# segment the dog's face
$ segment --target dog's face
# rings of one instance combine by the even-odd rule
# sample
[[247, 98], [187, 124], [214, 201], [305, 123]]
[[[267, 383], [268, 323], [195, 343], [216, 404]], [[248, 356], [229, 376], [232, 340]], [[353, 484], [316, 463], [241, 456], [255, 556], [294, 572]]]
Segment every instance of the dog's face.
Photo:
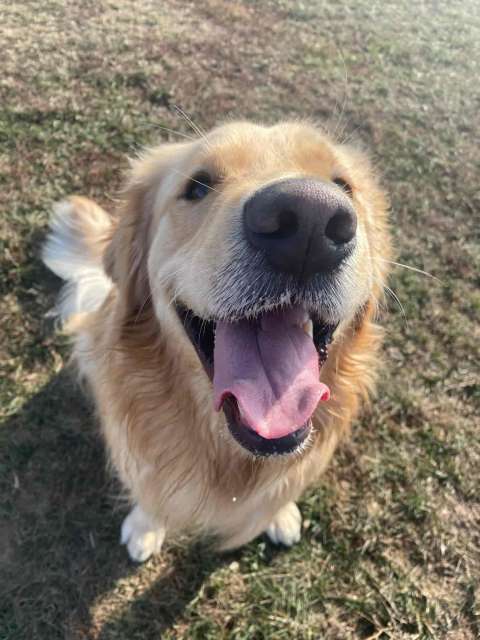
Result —
[[149, 153], [134, 167], [128, 204], [132, 219], [121, 228], [110, 252], [118, 264], [110, 267], [136, 314], [150, 298], [159, 318], [174, 313], [182, 336], [191, 342], [213, 383], [212, 402], [217, 410], [224, 409], [231, 434], [243, 447], [257, 455], [285, 454], [297, 450], [310, 432], [310, 419], [318, 403], [329, 399], [329, 388], [321, 382], [321, 368], [336, 330], [355, 321], [381, 290], [385, 269], [385, 202], [372, 177], [368, 163], [360, 153], [335, 144], [315, 127], [290, 122], [269, 128], [239, 122], [218, 128], [202, 138], [188, 143], [166, 145]]

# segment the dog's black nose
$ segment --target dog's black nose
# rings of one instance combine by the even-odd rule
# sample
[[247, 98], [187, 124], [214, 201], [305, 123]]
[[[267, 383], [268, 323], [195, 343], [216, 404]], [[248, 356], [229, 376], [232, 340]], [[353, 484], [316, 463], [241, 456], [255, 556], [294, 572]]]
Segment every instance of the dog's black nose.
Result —
[[347, 257], [354, 247], [357, 223], [355, 211], [349, 198], [340, 188], [332, 184], [313, 179], [287, 179], [267, 186], [259, 190], [245, 203], [243, 217], [246, 236], [251, 245], [263, 253], [268, 261], [276, 270], [288, 273], [302, 279], [306, 279], [320, 272], [327, 273], [332, 271]]

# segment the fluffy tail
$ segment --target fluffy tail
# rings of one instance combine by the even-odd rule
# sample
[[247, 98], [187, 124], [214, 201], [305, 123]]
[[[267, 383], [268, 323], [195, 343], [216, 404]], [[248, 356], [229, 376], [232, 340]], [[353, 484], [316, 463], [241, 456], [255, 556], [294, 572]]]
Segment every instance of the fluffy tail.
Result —
[[76, 196], [56, 204], [50, 222], [50, 231], [42, 251], [42, 258], [47, 267], [64, 280], [65, 284], [61, 291], [57, 305], [56, 313], [65, 325], [73, 316], [94, 311], [101, 306], [112, 286], [112, 282], [104, 271], [102, 259], [104, 250], [112, 232], [112, 222], [110, 216], [94, 202], [86, 198]]

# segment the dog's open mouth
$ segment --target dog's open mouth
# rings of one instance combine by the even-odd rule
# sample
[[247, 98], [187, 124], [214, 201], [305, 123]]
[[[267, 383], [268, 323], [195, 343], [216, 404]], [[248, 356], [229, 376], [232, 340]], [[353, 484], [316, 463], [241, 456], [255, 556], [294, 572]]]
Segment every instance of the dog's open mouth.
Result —
[[230, 432], [237, 441], [250, 452], [262, 456], [286, 454], [297, 450], [308, 437], [311, 427], [311, 418], [319, 402], [328, 400], [330, 395], [328, 386], [320, 381], [320, 370], [327, 357], [327, 348], [336, 327], [313, 320], [300, 306], [266, 312], [255, 319], [244, 319], [233, 322], [203, 320], [184, 307], [178, 306], [177, 312], [198, 355], [213, 384], [214, 407], [217, 411], [224, 410]]

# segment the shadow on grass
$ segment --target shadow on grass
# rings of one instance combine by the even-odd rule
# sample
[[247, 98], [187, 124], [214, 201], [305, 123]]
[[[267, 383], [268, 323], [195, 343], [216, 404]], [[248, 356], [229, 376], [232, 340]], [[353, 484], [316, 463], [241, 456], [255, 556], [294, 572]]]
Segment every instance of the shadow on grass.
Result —
[[140, 629], [142, 638], [156, 637], [180, 616], [210, 573], [224, 560], [197, 546], [169, 552], [173, 561], [146, 594], [133, 603], [123, 594], [120, 617], [106, 615], [108, 621], [100, 630], [91, 618], [92, 605], [114, 586], [118, 579], [132, 576], [139, 569], [129, 561], [125, 550], [118, 545], [119, 525], [124, 514], [115, 508], [115, 490], [105, 471], [103, 448], [96, 431], [92, 411], [68, 372], [62, 372], [0, 427], [0, 598], [0, 637], [4, 640], [31, 639], [46, 640], [92, 638], [134, 638]]
[[190, 602], [194, 600], [208, 577], [220, 566], [226, 562], [226, 558], [215, 554], [210, 548], [200, 542], [186, 549], [176, 549], [168, 555], [173, 555], [173, 562], [153, 584], [126, 607], [120, 607], [120, 613], [113, 613], [102, 626], [97, 640], [157, 640], [177, 622], [182, 622], [183, 615]]

